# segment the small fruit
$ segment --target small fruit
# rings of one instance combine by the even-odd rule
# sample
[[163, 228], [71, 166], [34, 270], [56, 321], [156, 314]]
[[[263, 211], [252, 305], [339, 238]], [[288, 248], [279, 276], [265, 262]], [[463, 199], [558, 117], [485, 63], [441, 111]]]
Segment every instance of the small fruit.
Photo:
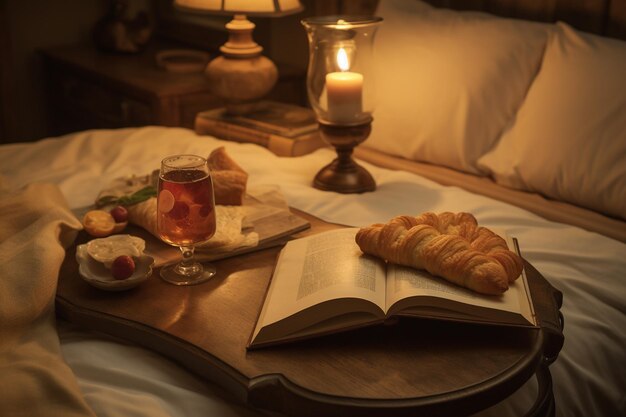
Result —
[[167, 213], [173, 209], [175, 202], [175, 198], [173, 194], [168, 190], [162, 190], [159, 195], [158, 200], [157, 207], [158, 205], [158, 211], [163, 213]]
[[115, 220], [110, 213], [102, 210], [91, 210], [84, 215], [82, 222], [86, 232], [92, 236], [97, 237], [105, 237], [111, 235], [115, 227]]
[[202, 205], [199, 211], [199, 215], [204, 218], [205, 217], [207, 217], [213, 210], [213, 205], [208, 204], [210, 205]]
[[176, 201], [173, 206], [173, 207], [168, 213], [168, 215], [172, 218], [176, 220], [181, 220], [188, 216], [190, 211], [190, 209], [189, 205], [182, 201]]
[[116, 223], [123, 223], [128, 221], [128, 210], [123, 206], [119, 205], [110, 210], [110, 213], [114, 219]]
[[118, 280], [128, 279], [135, 271], [135, 264], [133, 258], [126, 255], [122, 255], [115, 258], [111, 266], [111, 272], [113, 277]]

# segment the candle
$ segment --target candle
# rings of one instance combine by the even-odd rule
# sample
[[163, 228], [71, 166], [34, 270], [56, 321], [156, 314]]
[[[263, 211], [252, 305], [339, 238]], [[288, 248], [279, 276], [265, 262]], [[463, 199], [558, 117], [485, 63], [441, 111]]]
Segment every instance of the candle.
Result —
[[352, 123], [358, 121], [362, 114], [362, 96], [363, 78], [362, 74], [348, 71], [349, 65], [346, 52], [343, 48], [340, 48], [337, 55], [337, 60], [339, 67], [342, 71], [338, 72], [331, 72], [326, 75], [326, 86], [328, 109], [328, 118], [330, 122], [337, 123]]

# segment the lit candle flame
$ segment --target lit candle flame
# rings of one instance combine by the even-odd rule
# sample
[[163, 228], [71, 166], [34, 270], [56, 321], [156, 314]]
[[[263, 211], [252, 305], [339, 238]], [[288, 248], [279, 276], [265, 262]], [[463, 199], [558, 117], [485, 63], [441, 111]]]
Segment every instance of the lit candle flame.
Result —
[[340, 48], [337, 54], [337, 63], [341, 71], [348, 71], [349, 69], [349, 63], [347, 54], [344, 48]]

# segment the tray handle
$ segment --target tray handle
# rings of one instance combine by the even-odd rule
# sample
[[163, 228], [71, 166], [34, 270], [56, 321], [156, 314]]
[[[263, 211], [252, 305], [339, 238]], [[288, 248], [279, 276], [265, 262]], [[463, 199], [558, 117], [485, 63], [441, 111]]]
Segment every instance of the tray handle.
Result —
[[560, 310], [563, 300], [563, 294], [555, 288], [528, 262], [524, 259], [524, 266], [528, 280], [529, 289], [532, 295], [535, 312], [544, 338], [543, 349], [543, 360], [548, 365], [552, 363], [557, 359], [564, 342], [564, 318]]

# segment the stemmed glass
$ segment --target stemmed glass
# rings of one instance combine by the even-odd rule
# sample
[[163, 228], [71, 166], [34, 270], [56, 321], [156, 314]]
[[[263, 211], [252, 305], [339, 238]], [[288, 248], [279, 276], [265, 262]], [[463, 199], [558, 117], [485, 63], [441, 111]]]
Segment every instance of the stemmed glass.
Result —
[[191, 285], [203, 282], [215, 275], [217, 269], [211, 264], [201, 264], [194, 259], [194, 249], [196, 244], [208, 241], [216, 232], [216, 221], [213, 184], [206, 158], [195, 155], [173, 155], [162, 160], [159, 174], [157, 204], [157, 230], [162, 240], [171, 245], [179, 247], [182, 253], [182, 261], [163, 266], [160, 273], [162, 278], [166, 281], [176, 285]]

